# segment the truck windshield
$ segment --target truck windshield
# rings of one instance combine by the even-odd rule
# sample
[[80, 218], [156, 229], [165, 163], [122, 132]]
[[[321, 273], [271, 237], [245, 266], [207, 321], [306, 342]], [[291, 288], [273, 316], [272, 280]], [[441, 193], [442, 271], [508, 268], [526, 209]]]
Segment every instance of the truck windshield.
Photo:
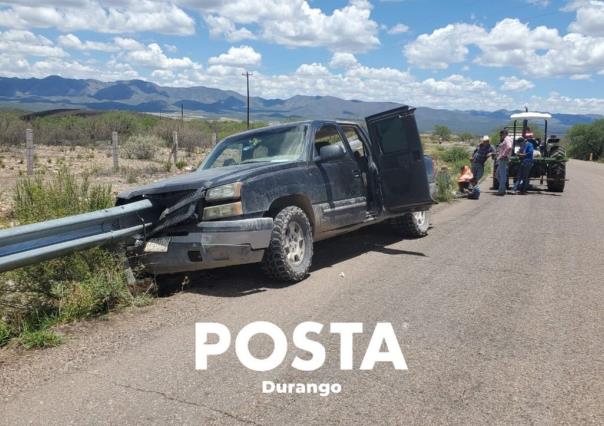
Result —
[[258, 162], [284, 162], [301, 160], [304, 153], [304, 144], [307, 127], [306, 125], [297, 125], [288, 127], [281, 127], [274, 129], [267, 129], [227, 139], [216, 147], [201, 166], [201, 169], [209, 169]]

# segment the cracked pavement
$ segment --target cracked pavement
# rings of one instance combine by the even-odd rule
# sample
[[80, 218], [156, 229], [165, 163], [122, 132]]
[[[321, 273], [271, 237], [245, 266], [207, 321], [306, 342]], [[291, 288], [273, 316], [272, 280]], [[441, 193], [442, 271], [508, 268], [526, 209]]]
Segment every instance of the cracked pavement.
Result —
[[[158, 301], [154, 305], [67, 327], [67, 342], [60, 347], [13, 356], [0, 350], [0, 425], [37, 424], [335, 424], [368, 423], [407, 424], [604, 424], [604, 297], [602, 250], [604, 246], [604, 165], [571, 161], [568, 167], [569, 182], [563, 194], [540, 193], [499, 198], [484, 190], [479, 201], [464, 200], [449, 206], [437, 206], [430, 235], [420, 240], [399, 240], [385, 227], [371, 228], [317, 244], [313, 272], [304, 282], [284, 287], [266, 280], [253, 266], [199, 274], [184, 291]], [[325, 366], [315, 372], [301, 372], [290, 367], [293, 357], [302, 353], [291, 344], [292, 330], [302, 321], [332, 322], [345, 321], [361, 322], [371, 331], [377, 321], [392, 321], [410, 369], [396, 372], [389, 364], [378, 364], [373, 371], [357, 370], [372, 333], [355, 336], [355, 371], [339, 371], [339, 339], [324, 330], [318, 339], [327, 349]], [[194, 322], [219, 322], [228, 326], [233, 336], [246, 324], [260, 319], [280, 325], [290, 341], [287, 358], [279, 368], [265, 373], [249, 371], [239, 363], [232, 348], [222, 356], [210, 358], [208, 371], [194, 370]], [[281, 383], [341, 383], [343, 392], [332, 396], [264, 394], [260, 390], [263, 379]], [[273, 345], [261, 335], [251, 341], [252, 354], [268, 355]]]

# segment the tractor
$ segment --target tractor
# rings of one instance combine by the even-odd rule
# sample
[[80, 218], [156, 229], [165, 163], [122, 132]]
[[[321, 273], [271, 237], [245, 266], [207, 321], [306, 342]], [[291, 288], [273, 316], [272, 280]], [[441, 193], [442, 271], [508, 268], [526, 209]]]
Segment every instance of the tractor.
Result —
[[[530, 181], [538, 181], [541, 186], [546, 182], [547, 190], [553, 192], [563, 192], [566, 180], [566, 164], [567, 160], [565, 148], [561, 146], [559, 138], [555, 135], [548, 135], [548, 122], [551, 118], [551, 114], [526, 111], [510, 115], [513, 125], [504, 127], [509, 133], [513, 140], [513, 149], [509, 165], [508, 178], [516, 179], [520, 164], [518, 153], [521, 149], [520, 142], [522, 138], [534, 146], [534, 163], [530, 173]], [[497, 163], [493, 171], [493, 188], [497, 188], [499, 184], [497, 177]], [[538, 121], [543, 121], [543, 138], [538, 135], [536, 125]], [[536, 127], [531, 128], [528, 123]], [[532, 184], [531, 189], [536, 189]]]

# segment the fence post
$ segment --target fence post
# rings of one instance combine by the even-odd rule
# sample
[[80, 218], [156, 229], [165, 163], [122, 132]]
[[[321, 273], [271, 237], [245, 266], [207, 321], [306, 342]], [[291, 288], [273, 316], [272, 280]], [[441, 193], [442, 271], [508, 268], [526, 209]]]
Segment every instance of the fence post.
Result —
[[112, 148], [113, 166], [113, 170], [118, 172], [119, 168], [119, 149], [118, 132], [113, 130], [112, 135]]
[[33, 153], [34, 149], [33, 136], [33, 130], [27, 127], [26, 132], [26, 150], [27, 172], [28, 176], [33, 174]]
[[212, 133], [211, 138], [211, 143], [212, 147], [216, 145], [217, 141], [217, 135], [216, 133]]
[[174, 164], [175, 166], [178, 161], [178, 135], [177, 131], [173, 131], [172, 135], [173, 143], [174, 160]]

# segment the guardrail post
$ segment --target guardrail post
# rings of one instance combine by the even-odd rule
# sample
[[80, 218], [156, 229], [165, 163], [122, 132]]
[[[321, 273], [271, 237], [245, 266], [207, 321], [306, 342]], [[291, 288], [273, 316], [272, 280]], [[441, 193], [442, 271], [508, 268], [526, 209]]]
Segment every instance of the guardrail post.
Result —
[[178, 135], [177, 131], [173, 131], [172, 136], [173, 144], [174, 162], [175, 166], [178, 160]]
[[217, 141], [217, 135], [216, 133], [212, 133], [211, 138], [211, 143], [212, 147], [216, 145]]
[[112, 135], [112, 148], [113, 166], [113, 170], [118, 172], [119, 168], [119, 147], [118, 132], [113, 130]]
[[33, 174], [33, 154], [34, 150], [33, 135], [33, 130], [27, 127], [26, 132], [26, 150], [27, 172], [28, 176]]

